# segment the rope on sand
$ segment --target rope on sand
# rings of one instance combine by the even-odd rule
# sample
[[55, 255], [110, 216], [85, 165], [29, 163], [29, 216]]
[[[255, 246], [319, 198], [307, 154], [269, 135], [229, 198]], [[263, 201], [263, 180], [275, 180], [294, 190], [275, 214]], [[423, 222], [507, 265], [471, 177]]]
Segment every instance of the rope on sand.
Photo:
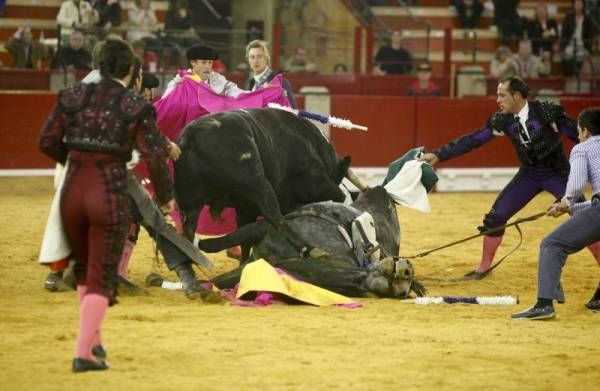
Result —
[[446, 303], [447, 304], [454, 304], [459, 303], [468, 304], [491, 305], [515, 305], [519, 303], [518, 297], [508, 296], [491, 296], [471, 297], [441, 296], [439, 297], [418, 297], [414, 299], [403, 300], [404, 303], [412, 303], [421, 305]]

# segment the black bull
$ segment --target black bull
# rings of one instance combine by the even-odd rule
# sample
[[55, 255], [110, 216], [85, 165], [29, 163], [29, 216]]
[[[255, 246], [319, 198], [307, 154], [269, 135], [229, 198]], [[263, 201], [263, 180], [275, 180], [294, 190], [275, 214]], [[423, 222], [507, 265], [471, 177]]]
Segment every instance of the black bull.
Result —
[[326, 200], [343, 201], [344, 195], [338, 186], [345, 175], [351, 158], [340, 159], [328, 141], [311, 122], [279, 109], [252, 109], [218, 113], [200, 118], [184, 128], [178, 142], [183, 154], [175, 164], [175, 188], [177, 201], [183, 216], [184, 233], [189, 239], [193, 238], [200, 211], [203, 205], [209, 205], [214, 219], [226, 207], [235, 207], [237, 211], [237, 222], [240, 227], [255, 221], [258, 216], [263, 216], [274, 225], [280, 228], [285, 227], [283, 215], [304, 204]]
[[[380, 297], [406, 298], [412, 289], [420, 296], [424, 295], [425, 289], [414, 277], [413, 267], [408, 261], [394, 256], [399, 253], [400, 228], [394, 202], [383, 187], [377, 186], [360, 195], [358, 199], [350, 206], [334, 202], [323, 202], [306, 205], [286, 216], [290, 228], [310, 245], [325, 250], [328, 254], [316, 259], [298, 257], [297, 251], [280, 232], [264, 221], [259, 221], [241, 228], [227, 236], [201, 241], [201, 249], [210, 252], [219, 251], [233, 245], [244, 244], [253, 246], [252, 259], [263, 258], [273, 265], [282, 269], [300, 279], [339, 293], [355, 297], [375, 296]], [[351, 247], [339, 230], [343, 229], [349, 233], [352, 221], [365, 211], [370, 213], [375, 223], [376, 239], [380, 247], [383, 259], [371, 263], [367, 266], [363, 264], [364, 257]], [[231, 288], [239, 281], [243, 266], [216, 278], [212, 281], [220, 288]]]

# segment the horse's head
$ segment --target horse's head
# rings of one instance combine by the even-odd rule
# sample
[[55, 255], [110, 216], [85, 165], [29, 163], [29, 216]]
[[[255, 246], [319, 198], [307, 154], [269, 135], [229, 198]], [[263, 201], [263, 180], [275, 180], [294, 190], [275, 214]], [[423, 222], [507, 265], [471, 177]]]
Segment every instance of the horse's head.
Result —
[[400, 227], [396, 210], [396, 205], [385, 189], [380, 186], [376, 186], [359, 195], [358, 199], [351, 205], [357, 209], [369, 212], [374, 219], [377, 239], [383, 250], [392, 255], [399, 254], [400, 232]]
[[398, 257], [387, 257], [380, 261], [372, 263], [369, 267], [369, 274], [367, 278], [367, 285], [370, 290], [381, 297], [389, 297], [401, 299], [407, 299], [412, 289], [416, 291], [417, 295], [422, 296], [421, 290], [415, 290], [415, 284], [421, 287], [423, 286], [414, 280], [414, 269], [411, 263], [407, 259]]

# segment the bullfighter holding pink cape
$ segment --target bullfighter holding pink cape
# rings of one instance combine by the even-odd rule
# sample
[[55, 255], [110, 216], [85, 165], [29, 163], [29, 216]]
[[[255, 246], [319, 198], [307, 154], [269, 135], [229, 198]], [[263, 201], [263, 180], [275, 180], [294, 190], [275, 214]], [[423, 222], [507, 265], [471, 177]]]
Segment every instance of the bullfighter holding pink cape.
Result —
[[[282, 76], [278, 75], [272, 80], [268, 87], [251, 92], [245, 92], [219, 74], [212, 71], [212, 60], [203, 74], [193, 62], [198, 62], [205, 58], [214, 59], [215, 55], [205, 46], [198, 45], [188, 50], [188, 58], [192, 65], [193, 71], [187, 70], [180, 70], [175, 79], [170, 82], [162, 98], [154, 104], [157, 114], [157, 122], [159, 129], [173, 141], [176, 141], [183, 128], [192, 121], [210, 113], [247, 108], [263, 108], [269, 103], [276, 103], [286, 106], [290, 105], [286, 97], [286, 93], [282, 86]], [[204, 206], [200, 216], [197, 229], [198, 234], [219, 235], [234, 231], [237, 225], [234, 209], [228, 208], [224, 209], [218, 221], [212, 219], [208, 207]], [[136, 170], [145, 178], [145, 167], [141, 167]], [[193, 49], [198, 47], [202, 49], [196, 53], [190, 53]], [[174, 215], [175, 220], [179, 223], [179, 215]]]

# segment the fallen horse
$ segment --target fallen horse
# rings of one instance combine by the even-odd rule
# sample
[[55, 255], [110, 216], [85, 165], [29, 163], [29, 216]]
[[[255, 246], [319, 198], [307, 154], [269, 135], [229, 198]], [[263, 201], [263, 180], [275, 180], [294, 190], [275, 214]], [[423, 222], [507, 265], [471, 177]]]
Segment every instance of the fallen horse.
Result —
[[[266, 221], [259, 221], [240, 228], [233, 233], [219, 238], [200, 240], [199, 249], [209, 252], [215, 252], [239, 244], [252, 246], [251, 261], [263, 258], [272, 265], [301, 280], [344, 295], [354, 297], [386, 297], [404, 299], [413, 291], [419, 296], [425, 295], [425, 287], [414, 279], [414, 268], [408, 260], [395, 256], [399, 252], [400, 228], [394, 202], [383, 186], [377, 186], [359, 195], [358, 199], [351, 205], [328, 201], [306, 205], [285, 216], [288, 227], [311, 246], [325, 251], [320, 257], [300, 257], [297, 250], [282, 233]], [[219, 288], [232, 288], [239, 282], [244, 264], [211, 280]]]

